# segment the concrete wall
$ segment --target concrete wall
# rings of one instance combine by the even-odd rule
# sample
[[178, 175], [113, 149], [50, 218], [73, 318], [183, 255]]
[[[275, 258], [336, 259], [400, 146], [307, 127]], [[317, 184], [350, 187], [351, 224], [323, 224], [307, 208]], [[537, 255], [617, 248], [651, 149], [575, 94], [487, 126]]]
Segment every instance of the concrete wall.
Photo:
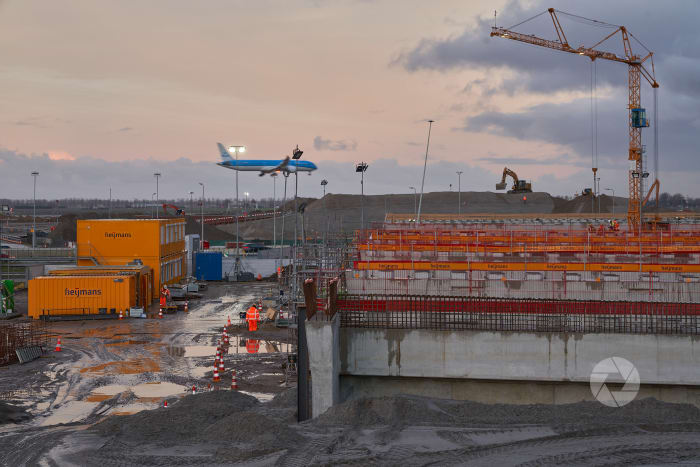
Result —
[[360, 376], [390, 376], [515, 381], [588, 382], [592, 369], [599, 361], [614, 356], [625, 358], [637, 366], [642, 384], [688, 385], [700, 385], [700, 337], [651, 335], [536, 333], [376, 329], [343, 328], [340, 337], [341, 374]]
[[339, 380], [340, 360], [340, 348], [338, 344], [340, 340], [339, 315], [335, 315], [332, 321], [322, 320], [326, 317], [317, 314], [314, 320], [306, 321], [306, 337], [308, 348], [312, 382], [312, 417], [318, 416], [332, 406], [340, 402], [340, 384]]
[[[467, 400], [484, 403], [535, 404], [562, 404], [594, 400], [589, 384], [580, 382], [561, 383], [534, 381], [505, 381], [441, 378], [387, 377], [340, 375], [341, 401], [363, 397], [376, 397], [407, 394], [456, 400]], [[660, 385], [647, 385], [641, 384], [637, 399], [652, 397], [666, 402], [687, 403], [700, 407], [700, 386]]]

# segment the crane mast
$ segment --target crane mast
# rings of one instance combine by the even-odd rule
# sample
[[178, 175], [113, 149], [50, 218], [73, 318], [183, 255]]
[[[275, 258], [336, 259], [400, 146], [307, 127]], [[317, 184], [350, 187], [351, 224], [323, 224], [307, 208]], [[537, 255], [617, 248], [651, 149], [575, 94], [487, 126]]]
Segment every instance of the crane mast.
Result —
[[[550, 40], [531, 35], [519, 33], [507, 28], [493, 26], [490, 36], [513, 40], [564, 52], [587, 56], [592, 60], [601, 59], [628, 64], [628, 116], [629, 134], [628, 159], [630, 163], [630, 168], [628, 173], [629, 183], [629, 199], [627, 216], [629, 228], [633, 230], [641, 229], [642, 181], [648, 174], [644, 172], [643, 161], [643, 149], [641, 141], [641, 129], [650, 126], [646, 116], [645, 109], [641, 107], [641, 80], [642, 76], [655, 90], [659, 85], [655, 78], [655, 73], [653, 61], [653, 52], [647, 50], [647, 54], [643, 57], [633, 53], [630, 38], [630, 34], [624, 26], [607, 25], [615, 27], [614, 31], [590, 47], [580, 46], [574, 49], [570, 46], [557, 15], [557, 10], [550, 8], [545, 12], [539, 14], [549, 13], [551, 17], [557, 36], [558, 40]], [[596, 48], [618, 34], [619, 33], [624, 49], [624, 57], [612, 52]], [[656, 179], [649, 193], [655, 186], [657, 190], [659, 183]], [[650, 64], [650, 70], [644, 65], [648, 60]]]

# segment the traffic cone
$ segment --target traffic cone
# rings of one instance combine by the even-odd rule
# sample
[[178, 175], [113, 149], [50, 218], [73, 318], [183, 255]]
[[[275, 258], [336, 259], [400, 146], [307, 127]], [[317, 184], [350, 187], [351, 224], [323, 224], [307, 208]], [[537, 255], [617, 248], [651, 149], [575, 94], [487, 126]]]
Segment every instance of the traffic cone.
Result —
[[61, 340], [60, 335], [57, 340], [56, 346], [55, 349], [56, 352], [60, 352], [62, 350], [61, 345]]
[[223, 359], [220, 359], [219, 362], [219, 370], [221, 374], [223, 374], [225, 370], [224, 363]]
[[213, 374], [213, 382], [219, 382], [220, 380], [218, 369], [216, 366], [215, 366]]
[[159, 308], [159, 313], [158, 318], [161, 319], [163, 318], [162, 308]]
[[227, 323], [227, 327], [230, 327], [231, 325], [230, 315], [229, 317], [228, 315]]
[[196, 391], [196, 386], [193, 385], [192, 388], [192, 395], [195, 395]]
[[184, 306], [184, 312], [188, 312], [189, 311], [188, 308], [188, 302], [186, 299]]
[[232, 370], [232, 375], [231, 390], [238, 390], [238, 387], [236, 375], [236, 371], [234, 370]]
[[124, 318], [123, 313], [123, 312], [120, 308], [119, 316], [119, 320], [122, 320]]
[[166, 399], [164, 402], [164, 403], [163, 407], [166, 408], [168, 407], [168, 403]]

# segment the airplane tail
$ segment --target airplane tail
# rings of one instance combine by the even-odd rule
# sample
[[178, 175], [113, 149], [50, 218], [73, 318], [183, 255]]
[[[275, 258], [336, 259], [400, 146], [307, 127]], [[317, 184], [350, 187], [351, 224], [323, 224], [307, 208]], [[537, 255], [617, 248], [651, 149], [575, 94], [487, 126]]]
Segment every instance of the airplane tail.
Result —
[[221, 143], [217, 143], [220, 153], [220, 155], [223, 161], [231, 161], [232, 159], [229, 152], [228, 151]]

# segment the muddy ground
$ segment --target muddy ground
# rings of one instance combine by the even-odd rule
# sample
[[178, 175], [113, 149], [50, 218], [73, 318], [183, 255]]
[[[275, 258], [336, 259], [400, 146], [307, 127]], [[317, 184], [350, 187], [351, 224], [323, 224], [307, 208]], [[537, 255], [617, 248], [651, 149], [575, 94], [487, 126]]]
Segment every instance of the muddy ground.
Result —
[[[700, 465], [700, 409], [687, 405], [662, 403], [651, 399], [636, 401], [622, 408], [609, 408], [595, 402], [560, 405], [492, 405], [409, 396], [370, 398], [347, 401], [310, 421], [296, 424], [296, 389], [285, 385], [283, 366], [288, 352], [294, 350], [287, 330], [266, 325], [255, 335], [236, 327], [238, 315], [251, 301], [268, 294], [267, 284], [213, 284], [202, 300], [191, 303], [191, 312], [169, 315], [162, 319], [132, 319], [120, 321], [65, 322], [52, 325], [52, 332], [62, 337], [63, 349], [31, 363], [0, 368], [0, 464], [9, 466], [234, 465], [272, 466], [341, 465], [635, 465]], [[229, 315], [234, 324], [221, 383], [212, 383], [211, 372], [216, 342]], [[231, 391], [231, 368], [236, 370], [240, 391]]]

